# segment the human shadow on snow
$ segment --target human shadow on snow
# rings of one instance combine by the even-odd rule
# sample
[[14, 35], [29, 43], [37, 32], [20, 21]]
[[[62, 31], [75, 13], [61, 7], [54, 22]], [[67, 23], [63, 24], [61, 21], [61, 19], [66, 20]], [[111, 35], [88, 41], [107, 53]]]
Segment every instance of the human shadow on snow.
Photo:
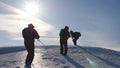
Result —
[[63, 57], [72, 64], [77, 68], [86, 68], [84, 67], [75, 61], [70, 57], [66, 55], [66, 56]]
[[112, 62], [110, 62], [110, 61], [98, 56], [92, 53], [90, 53], [91, 55], [97, 58], [102, 61], [108, 65], [113, 67], [116, 68], [120, 68], [120, 66]]
[[[99, 59], [99, 60], [103, 61], [105, 63], [110, 66], [115, 68], [120, 68], [120, 65], [118, 65], [112, 62], [110, 62], [110, 60], [107, 60], [94, 54], [96, 54], [91, 52], [91, 50], [89, 48], [86, 49], [86, 48], [84, 48], [80, 46], [76, 46], [78, 47], [87, 53], [89, 53], [91, 55]], [[95, 52], [96, 50], [94, 50]], [[107, 54], [107, 52], [105, 52]], [[94, 48], [95, 49], [95, 48]], [[105, 49], [106, 50], [106, 49]], [[115, 52], [115, 51], [114, 51]], [[118, 55], [117, 56], [118, 56]]]
[[94, 53], [95, 54], [103, 54], [113, 56], [119, 57], [120, 56], [120, 52], [118, 51], [116, 51], [108, 49], [95, 47], [85, 47], [85, 49], [90, 50], [90, 52]]

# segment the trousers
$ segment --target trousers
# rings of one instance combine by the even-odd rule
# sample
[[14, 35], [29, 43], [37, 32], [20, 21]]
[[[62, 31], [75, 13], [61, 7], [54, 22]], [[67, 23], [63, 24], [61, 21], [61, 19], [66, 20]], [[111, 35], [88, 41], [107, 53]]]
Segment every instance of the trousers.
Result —
[[34, 42], [25, 41], [25, 47], [28, 53], [26, 57], [25, 63], [30, 63], [30, 65], [33, 61], [34, 57]]
[[60, 53], [66, 55], [67, 55], [68, 49], [67, 40], [65, 41], [66, 40], [62, 41], [64, 40], [60, 40]]

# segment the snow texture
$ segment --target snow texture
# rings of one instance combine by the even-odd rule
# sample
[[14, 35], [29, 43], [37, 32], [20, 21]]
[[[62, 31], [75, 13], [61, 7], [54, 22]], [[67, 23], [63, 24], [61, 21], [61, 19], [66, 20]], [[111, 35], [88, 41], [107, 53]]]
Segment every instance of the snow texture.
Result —
[[[120, 68], [120, 52], [115, 51], [107, 49], [102, 48], [90, 47], [71, 46], [69, 46], [68, 53], [67, 57], [60, 54], [60, 49], [58, 45], [56, 46], [49, 46], [51, 45], [47, 46], [47, 50], [45, 47], [39, 46], [41, 47], [36, 47], [35, 50], [35, 56], [32, 64], [32, 68]], [[24, 65], [26, 64], [24, 64], [27, 53], [25, 48], [23, 47], [25, 46], [20, 46], [16, 47], [1, 47], [0, 50], [0, 68], [25, 68]]]

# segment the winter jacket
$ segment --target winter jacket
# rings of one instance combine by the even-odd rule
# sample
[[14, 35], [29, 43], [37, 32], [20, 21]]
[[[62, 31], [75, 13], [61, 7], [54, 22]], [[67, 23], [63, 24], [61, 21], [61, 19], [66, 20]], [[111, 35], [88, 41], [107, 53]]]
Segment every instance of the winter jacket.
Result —
[[70, 36], [70, 34], [68, 30], [62, 29], [61, 30], [59, 34], [60, 38], [60, 40], [64, 41], [67, 41]]
[[34, 41], [34, 39], [39, 39], [40, 36], [39, 35], [35, 29], [25, 28], [25, 30], [24, 28], [22, 32], [23, 38], [27, 41], [35, 42]]

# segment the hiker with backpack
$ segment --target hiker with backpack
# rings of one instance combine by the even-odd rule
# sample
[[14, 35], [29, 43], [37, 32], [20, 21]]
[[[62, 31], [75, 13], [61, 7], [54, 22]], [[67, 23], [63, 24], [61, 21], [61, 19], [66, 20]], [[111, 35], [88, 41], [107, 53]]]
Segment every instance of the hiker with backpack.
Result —
[[60, 54], [67, 55], [68, 48], [67, 41], [69, 38], [70, 37], [69, 28], [68, 26], [65, 26], [65, 28], [60, 30], [59, 37], [60, 35]]
[[22, 32], [22, 33], [24, 40], [24, 44], [26, 49], [28, 53], [25, 61], [25, 65], [27, 66], [31, 66], [32, 60], [33, 62], [34, 54], [34, 50], [35, 46], [34, 43], [35, 39], [39, 39], [40, 36], [39, 35], [36, 30], [35, 30], [33, 25], [32, 24], [28, 24], [28, 27], [23, 29]]
[[81, 33], [79, 32], [73, 32], [71, 29], [70, 34], [71, 35], [74, 45], [77, 45], [77, 41], [81, 35]]

